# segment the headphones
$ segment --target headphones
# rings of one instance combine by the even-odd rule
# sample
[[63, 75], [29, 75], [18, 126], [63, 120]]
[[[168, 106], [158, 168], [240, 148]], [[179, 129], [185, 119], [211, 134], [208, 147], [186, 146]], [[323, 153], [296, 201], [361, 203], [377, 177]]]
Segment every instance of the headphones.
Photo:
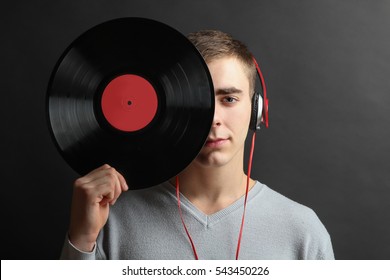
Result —
[[269, 127], [268, 108], [268, 104], [269, 102], [267, 96], [265, 81], [259, 66], [255, 58], [253, 56], [253, 61], [256, 67], [257, 73], [261, 83], [261, 91], [255, 91], [252, 98], [252, 109], [250, 122], [249, 129], [253, 131], [258, 131], [261, 127], [261, 123], [263, 123], [267, 129]]

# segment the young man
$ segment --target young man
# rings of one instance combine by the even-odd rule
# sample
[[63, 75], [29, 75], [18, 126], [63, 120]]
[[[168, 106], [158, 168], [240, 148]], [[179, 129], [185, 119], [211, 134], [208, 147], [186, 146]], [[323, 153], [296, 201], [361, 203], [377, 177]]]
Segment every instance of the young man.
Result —
[[200, 259], [235, 259], [238, 246], [240, 259], [334, 259], [330, 237], [323, 225], [312, 210], [288, 199], [255, 180], [250, 178], [245, 220], [241, 242], [239, 240], [247, 181], [243, 164], [245, 140], [247, 136], [251, 113], [251, 101], [254, 90], [256, 70], [251, 54], [243, 44], [224, 33], [217, 31], [201, 31], [190, 35], [189, 38], [202, 54], [209, 68], [215, 91], [215, 114], [208, 138], [198, 157], [178, 176], [180, 183], [180, 202], [183, 222], [179, 214], [178, 201], [175, 191], [175, 179], [151, 188], [122, 193], [128, 190], [125, 180], [113, 167], [105, 165], [80, 178], [75, 181], [69, 232], [62, 253], [62, 258], [79, 259], [192, 259], [196, 256]]

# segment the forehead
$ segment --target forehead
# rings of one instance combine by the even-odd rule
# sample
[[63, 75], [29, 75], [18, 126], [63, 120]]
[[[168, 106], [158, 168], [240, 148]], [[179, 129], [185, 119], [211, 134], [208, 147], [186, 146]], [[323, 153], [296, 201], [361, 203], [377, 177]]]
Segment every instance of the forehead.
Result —
[[244, 92], [249, 90], [249, 79], [247, 74], [247, 70], [243, 64], [237, 59], [233, 57], [223, 57], [211, 61], [207, 63], [213, 82], [215, 89], [234, 87], [239, 89]]

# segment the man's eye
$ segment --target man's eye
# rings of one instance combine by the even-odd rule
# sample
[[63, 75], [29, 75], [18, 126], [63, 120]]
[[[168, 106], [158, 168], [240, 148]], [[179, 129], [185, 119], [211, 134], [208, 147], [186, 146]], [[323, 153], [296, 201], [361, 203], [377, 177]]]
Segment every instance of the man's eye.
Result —
[[229, 103], [233, 103], [237, 101], [235, 98], [231, 97], [225, 97], [223, 100], [224, 102]]

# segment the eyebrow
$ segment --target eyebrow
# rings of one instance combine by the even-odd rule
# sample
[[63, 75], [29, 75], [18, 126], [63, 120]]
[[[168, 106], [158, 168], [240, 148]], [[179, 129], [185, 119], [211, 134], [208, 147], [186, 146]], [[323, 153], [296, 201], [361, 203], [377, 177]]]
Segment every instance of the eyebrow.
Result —
[[227, 88], [221, 88], [216, 90], [216, 95], [225, 95], [235, 93], [242, 93], [242, 90], [238, 89], [234, 87], [231, 87]]

